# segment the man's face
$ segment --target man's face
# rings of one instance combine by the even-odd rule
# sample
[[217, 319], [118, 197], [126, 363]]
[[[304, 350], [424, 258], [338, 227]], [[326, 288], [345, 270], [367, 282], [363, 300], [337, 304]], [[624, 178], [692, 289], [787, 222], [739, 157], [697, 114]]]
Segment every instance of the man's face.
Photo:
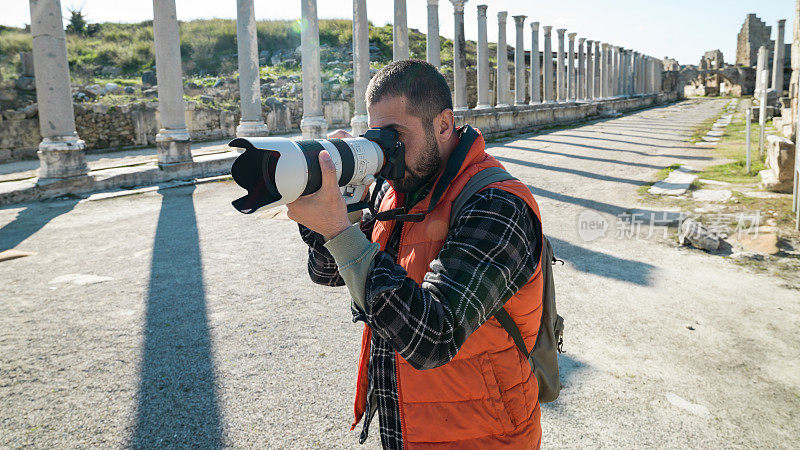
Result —
[[405, 146], [405, 175], [403, 179], [393, 181], [394, 188], [399, 192], [412, 192], [419, 188], [438, 175], [442, 165], [442, 161], [434, 134], [433, 123], [424, 124], [421, 119], [407, 113], [407, 101], [406, 97], [385, 96], [379, 101], [368, 106], [369, 127], [387, 127], [395, 129], [399, 133], [399, 137]]

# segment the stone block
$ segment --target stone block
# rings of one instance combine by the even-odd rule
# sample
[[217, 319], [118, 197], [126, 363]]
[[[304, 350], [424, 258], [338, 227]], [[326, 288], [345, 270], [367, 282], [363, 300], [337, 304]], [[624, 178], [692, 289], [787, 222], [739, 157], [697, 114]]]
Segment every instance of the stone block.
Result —
[[767, 136], [767, 154], [766, 161], [767, 169], [760, 172], [762, 180], [761, 184], [766, 189], [775, 192], [781, 192], [788, 193], [792, 191], [795, 159], [795, 146], [793, 142], [781, 136], [773, 135]]
[[23, 77], [35, 77], [34, 64], [34, 58], [32, 52], [20, 52], [20, 75]]
[[681, 225], [678, 240], [680, 245], [691, 245], [698, 248], [710, 251], [718, 250], [720, 242], [719, 237], [712, 233], [704, 226], [699, 222], [692, 219], [686, 219]]
[[33, 91], [36, 89], [35, 84], [35, 78], [31, 76], [21, 76], [15, 80], [15, 87], [20, 90], [27, 91]]

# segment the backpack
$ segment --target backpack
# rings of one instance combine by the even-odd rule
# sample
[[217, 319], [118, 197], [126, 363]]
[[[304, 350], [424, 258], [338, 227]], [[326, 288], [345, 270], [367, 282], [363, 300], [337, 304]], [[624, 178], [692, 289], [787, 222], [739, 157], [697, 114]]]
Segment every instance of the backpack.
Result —
[[[562, 352], [564, 322], [562, 317], [557, 314], [552, 266], [557, 260], [554, 256], [552, 247], [548, 239], [543, 235], [541, 274], [543, 281], [542, 315], [541, 322], [533, 349], [529, 353], [519, 329], [503, 306], [493, 315], [512, 338], [520, 351], [528, 360], [539, 386], [539, 402], [544, 403], [556, 401], [562, 386], [560, 380], [557, 354]], [[451, 228], [457, 215], [468, 199], [491, 183], [517, 179], [500, 167], [491, 167], [482, 170], [473, 176], [467, 183], [452, 204], [450, 222]]]

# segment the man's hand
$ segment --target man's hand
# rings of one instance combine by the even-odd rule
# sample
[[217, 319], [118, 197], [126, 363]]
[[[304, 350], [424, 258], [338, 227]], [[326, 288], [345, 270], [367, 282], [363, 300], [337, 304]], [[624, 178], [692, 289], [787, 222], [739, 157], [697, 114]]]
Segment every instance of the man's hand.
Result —
[[328, 152], [324, 150], [319, 153], [319, 160], [322, 173], [322, 182], [321, 187], [317, 192], [301, 197], [287, 205], [288, 210], [287, 214], [289, 218], [320, 234], [327, 240], [336, 236], [349, 227], [351, 224], [347, 216], [347, 207], [339, 189], [335, 166]]

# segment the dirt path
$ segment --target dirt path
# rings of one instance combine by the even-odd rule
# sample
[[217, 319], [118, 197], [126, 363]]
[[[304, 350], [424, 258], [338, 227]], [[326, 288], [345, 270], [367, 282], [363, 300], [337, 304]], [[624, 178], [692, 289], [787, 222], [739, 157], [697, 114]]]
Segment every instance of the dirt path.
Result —
[[[293, 223], [270, 214], [243, 217], [229, 206], [241, 191], [230, 181], [100, 201], [55, 201], [0, 209], [0, 247], [36, 253], [0, 264], [0, 447], [52, 447], [192, 446], [356, 448], [357, 434], [349, 430], [360, 327], [351, 323], [347, 290], [311, 285], [305, 273], [305, 250]], [[717, 113], [725, 101], [690, 101], [572, 128], [492, 143], [489, 151], [530, 186], [541, 208], [545, 231], [565, 265], [555, 267], [559, 309], [567, 324], [561, 374], [566, 386], [559, 401], [542, 407], [545, 447], [792, 447], [800, 434], [800, 293], [782, 287], [776, 279], [747, 271], [720, 257], [682, 248], [660, 238], [663, 229], [644, 225], [636, 239], [620, 217], [653, 209], [638, 207], [636, 190], [663, 167], [684, 162], [698, 168], [714, 163], [708, 151], [684, 144], [692, 126]], [[606, 226], [605, 234], [578, 231], [579, 220]], [[380, 446], [375, 427], [365, 448]]]

